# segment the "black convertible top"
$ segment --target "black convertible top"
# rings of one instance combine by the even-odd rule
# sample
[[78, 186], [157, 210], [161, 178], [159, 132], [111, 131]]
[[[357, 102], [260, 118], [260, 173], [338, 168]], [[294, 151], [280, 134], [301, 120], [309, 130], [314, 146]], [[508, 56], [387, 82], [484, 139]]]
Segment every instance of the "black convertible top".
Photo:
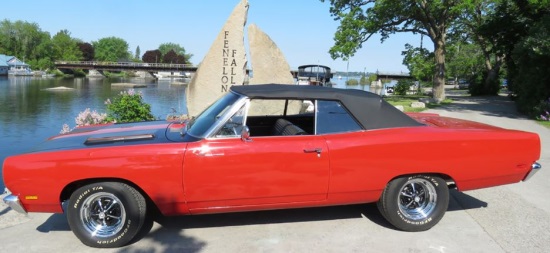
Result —
[[318, 86], [304, 85], [265, 84], [263, 85], [236, 85], [231, 87], [231, 91], [244, 95], [252, 99], [279, 99], [283, 98], [287, 99], [336, 100], [341, 102], [354, 116], [365, 129], [375, 129], [399, 127], [424, 126], [382, 99], [381, 97], [373, 93], [354, 89], [341, 89]]

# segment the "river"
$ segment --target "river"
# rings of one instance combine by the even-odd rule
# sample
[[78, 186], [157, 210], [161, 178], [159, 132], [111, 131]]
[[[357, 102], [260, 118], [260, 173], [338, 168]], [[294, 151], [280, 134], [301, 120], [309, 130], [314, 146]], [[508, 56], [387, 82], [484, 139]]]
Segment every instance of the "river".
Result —
[[[133, 79], [85, 78], [50, 78], [28, 77], [10, 77], [0, 76], [0, 165], [9, 156], [25, 152], [35, 145], [60, 132], [64, 123], [68, 124], [71, 128], [75, 126], [74, 118], [87, 108], [101, 112], [105, 112], [104, 101], [127, 89], [120, 87], [112, 87], [110, 83], [119, 82], [126, 82], [148, 85], [144, 88], [137, 88], [136, 91], [142, 92], [144, 101], [151, 105], [153, 115], [159, 119], [163, 119], [174, 110], [178, 113], [186, 113], [185, 104], [185, 86], [171, 84], [178, 79], [165, 79], [155, 80]], [[334, 87], [345, 88], [345, 80], [333, 78]], [[61, 87], [73, 88], [68, 90], [48, 90], [48, 88]], [[5, 188], [0, 174], [0, 192]], [[351, 88], [361, 88], [367, 91], [369, 87], [356, 86]]]
[[[185, 86], [179, 85], [172, 85], [173, 79], [150, 80], [138, 79], [79, 78], [46, 78], [24, 77], [10, 77], [0, 76], [0, 164], [3, 164], [4, 159], [8, 156], [25, 152], [38, 143], [43, 141], [49, 137], [59, 133], [64, 122], [71, 127], [75, 126], [74, 118], [82, 111], [88, 108], [101, 112], [105, 112], [104, 101], [129, 88], [110, 87], [112, 82], [127, 82], [143, 84], [147, 84], [147, 88], [137, 88], [136, 91], [142, 92], [144, 101], [150, 104], [153, 115], [162, 120], [175, 109], [179, 113], [185, 113]], [[61, 86], [73, 88], [69, 90], [48, 90], [46, 89]], [[4, 189], [3, 181], [0, 176], [0, 192]]]

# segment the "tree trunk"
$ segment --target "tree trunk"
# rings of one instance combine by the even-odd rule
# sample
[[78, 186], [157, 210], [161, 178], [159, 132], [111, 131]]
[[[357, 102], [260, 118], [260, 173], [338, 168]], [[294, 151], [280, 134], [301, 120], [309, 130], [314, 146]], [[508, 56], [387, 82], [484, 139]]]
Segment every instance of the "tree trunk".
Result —
[[437, 104], [441, 102], [445, 99], [445, 91], [444, 87], [445, 83], [445, 40], [438, 40], [434, 42], [435, 54], [435, 68], [433, 87], [433, 98]]
[[[500, 68], [502, 64], [502, 58], [497, 56], [493, 67], [490, 63], [490, 60], [488, 64], [486, 63], [487, 70], [487, 74], [486, 78], [484, 82], [484, 90], [488, 93], [494, 93], [492, 92], [498, 93], [498, 88], [496, 87], [491, 87], [493, 84], [494, 86], [496, 81], [498, 84], [498, 80]], [[497, 95], [495, 94], [487, 94], [490, 95]]]

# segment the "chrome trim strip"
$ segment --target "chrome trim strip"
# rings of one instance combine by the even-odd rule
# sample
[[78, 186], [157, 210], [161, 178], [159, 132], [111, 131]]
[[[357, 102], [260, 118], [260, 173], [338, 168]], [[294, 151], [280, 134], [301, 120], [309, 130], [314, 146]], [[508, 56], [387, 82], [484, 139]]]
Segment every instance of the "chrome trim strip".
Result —
[[526, 181], [533, 177], [542, 167], [538, 162], [532, 163], [531, 170], [524, 179], [523, 181]]
[[[229, 110], [226, 111], [220, 118], [216, 120], [212, 126], [206, 132], [201, 138], [208, 138], [206, 139], [214, 138], [215, 134], [219, 131], [227, 121], [231, 117], [244, 105], [250, 100], [246, 97], [235, 93], [236, 95], [240, 96], [240, 98], [236, 100]], [[240, 136], [235, 136], [237, 137], [232, 137], [235, 138], [240, 138]], [[246, 114], [245, 117], [247, 116]]]
[[134, 141], [139, 140], [154, 139], [155, 136], [152, 134], [140, 134], [138, 135], [117, 136], [103, 137], [96, 138], [92, 137], [88, 138], [85, 142], [86, 145], [100, 144], [104, 143], [108, 143], [122, 141]]
[[24, 208], [19, 200], [18, 196], [13, 195], [9, 195], [5, 197], [4, 198], [3, 200], [5, 204], [6, 204], [12, 209], [22, 214], [27, 214], [27, 212]]

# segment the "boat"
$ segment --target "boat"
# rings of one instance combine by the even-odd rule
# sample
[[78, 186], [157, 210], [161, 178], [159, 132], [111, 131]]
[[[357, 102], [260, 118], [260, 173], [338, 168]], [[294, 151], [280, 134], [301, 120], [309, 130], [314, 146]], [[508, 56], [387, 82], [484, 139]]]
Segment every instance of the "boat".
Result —
[[312, 85], [319, 86], [332, 87], [330, 80], [333, 76], [330, 67], [322, 65], [317, 64], [315, 65], [303, 65], [298, 67], [298, 71], [294, 73], [297, 80], [296, 84], [301, 85]]

